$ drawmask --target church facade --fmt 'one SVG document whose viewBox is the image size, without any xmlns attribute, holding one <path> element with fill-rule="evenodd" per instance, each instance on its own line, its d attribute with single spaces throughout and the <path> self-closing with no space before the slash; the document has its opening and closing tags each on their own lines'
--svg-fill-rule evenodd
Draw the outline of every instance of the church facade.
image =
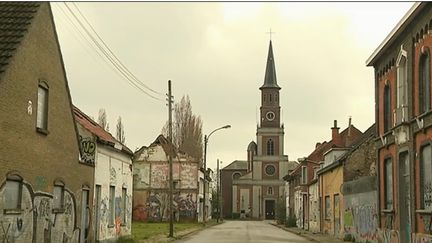
<svg viewBox="0 0 432 243">
<path fill-rule="evenodd" d="M 297 164 L 294 162 L 289 162 L 287 155 L 284 155 L 284 127 L 281 121 L 280 108 L 280 96 L 279 92 L 281 88 L 277 83 L 275 64 L 273 55 L 272 42 L 270 41 L 265 74 L 264 83 L 260 88 L 261 93 L 260 124 L 257 125 L 256 142 L 252 141 L 249 145 L 247 151 L 247 162 L 246 173 L 236 174 L 232 178 L 231 188 L 232 194 L 231 200 L 232 210 L 232 215 L 240 215 L 240 217 L 246 217 L 258 219 L 275 219 L 277 204 L 282 203 L 285 198 L 284 183 L 283 177 Z"/>
</svg>

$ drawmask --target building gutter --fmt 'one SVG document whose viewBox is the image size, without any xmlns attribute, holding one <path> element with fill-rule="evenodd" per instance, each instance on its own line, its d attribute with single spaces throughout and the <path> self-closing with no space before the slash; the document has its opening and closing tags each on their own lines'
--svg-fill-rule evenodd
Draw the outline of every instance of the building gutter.
<svg viewBox="0 0 432 243">
<path fill-rule="evenodd" d="M 387 36 L 384 40 L 372 54 L 366 61 L 366 66 L 371 66 L 375 63 L 376 59 L 380 57 L 383 52 L 384 49 L 393 43 L 393 42 L 402 31 L 407 24 L 411 21 L 415 14 L 413 13 L 417 12 L 423 8 L 424 4 L 421 3 L 423 2 L 415 2 L 414 4 L 403 17 Z"/>
</svg>

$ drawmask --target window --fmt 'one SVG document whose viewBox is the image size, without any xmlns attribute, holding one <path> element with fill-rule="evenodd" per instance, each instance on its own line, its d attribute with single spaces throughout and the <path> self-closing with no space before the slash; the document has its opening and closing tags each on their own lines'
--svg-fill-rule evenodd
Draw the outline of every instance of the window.
<svg viewBox="0 0 432 243">
<path fill-rule="evenodd" d="M 64 186 L 62 185 L 55 185 L 54 187 L 53 194 L 54 198 L 53 199 L 53 209 L 63 209 L 64 207 Z"/>
<path fill-rule="evenodd" d="M 5 203 L 4 209 L 9 210 L 16 210 L 21 209 L 21 195 L 22 185 L 21 181 L 15 180 L 8 180 L 10 179 L 6 180 L 5 191 L 4 197 Z"/>
<path fill-rule="evenodd" d="M 384 132 L 387 132 L 391 127 L 391 94 L 390 85 L 386 84 L 384 88 Z"/>
<path fill-rule="evenodd" d="M 430 57 L 428 52 L 423 53 L 420 58 L 420 63 L 419 68 L 420 66 L 419 83 L 419 108 L 420 114 L 421 114 L 430 110 Z"/>
<path fill-rule="evenodd" d="M 41 84 L 38 88 L 38 94 L 37 113 L 37 128 L 47 131 L 48 109 L 48 89 L 47 85 L 43 85 Z"/>
<path fill-rule="evenodd" d="M 427 146 L 422 147 L 421 151 L 420 168 L 420 185 L 421 191 L 420 195 L 421 199 L 421 208 L 427 210 L 432 210 L 432 159 L 431 155 L 432 155 L 431 145 L 427 145 Z"/>
<path fill-rule="evenodd" d="M 270 176 L 273 176 L 275 174 L 276 170 L 276 169 L 274 165 L 267 165 L 265 168 L 265 173 Z"/>
<path fill-rule="evenodd" d="M 114 186 L 110 186 L 109 197 L 109 225 L 113 226 L 114 224 L 114 220 L 115 214 L 114 216 L 115 204 L 114 206 L 115 200 L 115 188 Z"/>
<path fill-rule="evenodd" d="M 398 59 L 397 70 L 397 98 L 396 123 L 399 124 L 402 122 L 407 120 L 406 116 L 408 115 L 407 104 L 408 89 L 407 78 L 407 60 L 406 55 L 407 55 L 406 51 L 403 50 L 402 49 Z"/>
<path fill-rule="evenodd" d="M 384 176 L 384 182 L 385 199 L 384 201 L 385 205 L 385 209 L 389 210 L 393 209 L 393 175 L 392 162 L 391 158 L 388 158 L 384 160 L 384 169 L 385 167 Z"/>
<path fill-rule="evenodd" d="M 272 94 L 269 94 L 269 101 L 272 102 Z"/>
<path fill-rule="evenodd" d="M 331 220 L 331 215 L 330 200 L 330 196 L 325 196 L 325 220 Z"/>
<path fill-rule="evenodd" d="M 303 184 L 307 184 L 307 168 L 306 166 L 302 166 L 301 171 L 301 183 Z"/>
<path fill-rule="evenodd" d="M 241 177 L 241 173 L 237 172 L 233 173 L 233 179 L 236 180 L 240 178 Z"/>
<path fill-rule="evenodd" d="M 267 190 L 267 194 L 269 195 L 273 195 L 273 187 L 268 187 Z"/>
<path fill-rule="evenodd" d="M 267 142 L 267 155 L 274 155 L 274 143 L 272 139 L 269 139 Z"/>
<path fill-rule="evenodd" d="M 127 190 L 126 188 L 122 188 L 122 206 L 121 204 L 122 212 L 122 224 L 126 224 L 127 220 L 126 214 L 127 202 Z"/>
</svg>

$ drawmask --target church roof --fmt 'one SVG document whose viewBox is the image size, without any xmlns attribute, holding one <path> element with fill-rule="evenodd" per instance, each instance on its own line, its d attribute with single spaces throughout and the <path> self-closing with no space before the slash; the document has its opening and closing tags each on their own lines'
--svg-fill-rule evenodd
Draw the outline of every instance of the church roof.
<svg viewBox="0 0 432 243">
<path fill-rule="evenodd" d="M 260 89 L 265 88 L 276 88 L 280 89 L 280 88 L 277 83 L 277 82 L 274 59 L 273 55 L 272 44 L 271 39 L 270 41 L 268 55 L 266 69 L 265 74 L 264 83 L 260 88 Z"/>
<path fill-rule="evenodd" d="M 234 161 L 222 169 L 223 170 L 247 170 L 248 168 L 248 162 L 246 161 L 240 160 L 236 160 Z"/>
<path fill-rule="evenodd" d="M 15 52 L 29 28 L 33 18 L 37 11 L 41 3 L 35 2 L 1 2 L 0 5 L 0 73 L 2 73 L 6 70 L 9 63 Z"/>
</svg>

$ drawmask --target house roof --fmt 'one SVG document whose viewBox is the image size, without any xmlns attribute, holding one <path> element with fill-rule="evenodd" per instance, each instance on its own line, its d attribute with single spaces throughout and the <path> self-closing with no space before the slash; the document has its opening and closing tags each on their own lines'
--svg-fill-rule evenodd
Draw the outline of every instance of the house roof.
<svg viewBox="0 0 432 243">
<path fill-rule="evenodd" d="M 26 33 L 27 33 L 33 18 L 35 15 L 41 3 L 37 2 L 0 2 L 0 74 L 6 70 L 8 65 L 16 51 Z"/>
<path fill-rule="evenodd" d="M 236 160 L 234 161 L 222 169 L 223 170 L 247 170 L 248 168 L 248 161 L 240 160 Z"/>
<path fill-rule="evenodd" d="M 109 145 L 113 147 L 116 143 L 122 145 L 122 149 L 120 149 L 130 155 L 133 155 L 133 153 L 130 149 L 115 138 L 108 132 L 103 129 L 100 125 L 75 106 L 73 106 L 73 109 L 75 120 L 78 123 L 86 129 L 97 137 L 99 142 L 104 142 Z"/>
<path fill-rule="evenodd" d="M 426 3 L 419 2 L 415 2 L 413 5 L 398 23 L 387 36 L 383 41 L 366 61 L 366 65 L 369 66 L 374 65 L 374 64 L 379 57 L 384 53 L 384 50 L 392 44 L 404 29 L 412 20 L 419 11 L 424 7 Z"/>
<path fill-rule="evenodd" d="M 350 150 L 345 153 L 339 158 L 335 161 L 327 166 L 321 169 L 316 173 L 321 174 L 322 174 L 332 169 L 337 167 L 342 164 L 342 162 L 346 159 L 362 145 L 368 139 L 375 136 L 376 132 L 376 127 L 375 123 L 374 123 L 351 145 Z"/>
</svg>

